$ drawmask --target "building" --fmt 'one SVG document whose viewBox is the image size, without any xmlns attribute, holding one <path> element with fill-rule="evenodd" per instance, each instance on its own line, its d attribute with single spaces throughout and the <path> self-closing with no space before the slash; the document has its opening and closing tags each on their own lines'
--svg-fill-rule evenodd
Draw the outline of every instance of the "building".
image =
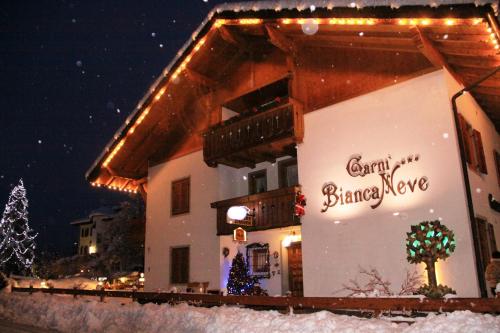
<svg viewBox="0 0 500 333">
<path fill-rule="evenodd" d="M 78 240 L 77 255 L 84 255 L 100 253 L 103 251 L 103 234 L 106 232 L 105 227 L 105 222 L 112 220 L 117 212 L 115 209 L 107 208 L 100 208 L 90 213 L 88 217 L 75 220 L 69 223 L 78 227 Z"/>
<path fill-rule="evenodd" d="M 454 255 L 437 265 L 438 282 L 453 287 L 460 296 L 486 296 L 484 269 L 500 235 L 500 218 L 488 196 L 500 198 L 499 184 L 500 66 L 498 26 L 495 1 L 447 1 L 399 1 L 388 7 L 386 1 L 265 1 L 220 5 L 213 10 L 152 86 L 85 176 L 93 186 L 141 194 L 147 202 L 145 265 L 146 290 L 185 288 L 189 282 L 209 282 L 209 289 L 225 289 L 230 262 L 239 250 L 246 256 L 251 272 L 260 278 L 270 295 L 332 296 L 357 275 L 360 266 L 375 268 L 395 286 L 400 286 L 407 268 L 405 237 L 411 226 L 425 220 L 439 220 L 455 232 L 457 245 Z M 304 217 L 294 214 L 298 189 L 308 198 Z M 232 219 L 226 214 L 230 208 L 244 215 Z M 470 85 L 490 72 L 494 73 L 471 89 Z"/>
</svg>

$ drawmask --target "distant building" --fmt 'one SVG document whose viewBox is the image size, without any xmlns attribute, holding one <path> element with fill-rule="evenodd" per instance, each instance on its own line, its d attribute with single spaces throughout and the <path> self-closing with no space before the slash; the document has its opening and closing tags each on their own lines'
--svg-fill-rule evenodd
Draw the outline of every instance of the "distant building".
<svg viewBox="0 0 500 333">
<path fill-rule="evenodd" d="M 90 213 L 88 217 L 82 218 L 71 222 L 70 224 L 79 227 L 77 254 L 80 255 L 86 255 L 99 253 L 103 251 L 103 246 L 102 239 L 105 231 L 104 222 L 112 220 L 117 212 L 117 208 L 101 208 Z"/>
</svg>

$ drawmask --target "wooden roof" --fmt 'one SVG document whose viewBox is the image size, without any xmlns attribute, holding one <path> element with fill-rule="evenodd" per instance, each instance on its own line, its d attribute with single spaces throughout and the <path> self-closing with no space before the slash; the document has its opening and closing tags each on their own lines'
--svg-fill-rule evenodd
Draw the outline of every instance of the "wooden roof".
<svg viewBox="0 0 500 333">
<path fill-rule="evenodd" d="M 262 86 L 289 76 L 291 65 L 296 75 L 294 97 L 303 102 L 307 112 L 413 77 L 417 74 L 444 67 L 460 82 L 466 86 L 500 65 L 498 23 L 490 6 L 458 5 L 434 8 L 418 6 L 402 7 L 396 10 L 388 7 L 352 8 L 317 8 L 313 11 L 292 9 L 249 11 L 222 10 L 213 12 L 162 74 L 87 173 L 86 178 L 94 185 L 136 193 L 145 181 L 148 167 L 169 159 L 201 149 L 203 132 L 211 125 L 220 121 L 220 105 L 230 105 L 238 109 L 245 100 L 235 98 L 246 93 L 249 87 Z M 500 71 L 473 90 L 472 94 L 498 128 L 500 127 Z M 324 80 L 328 80 L 329 94 L 321 85 Z M 308 29 L 319 29 L 313 34 L 308 34 Z M 248 94 L 250 99 L 257 95 Z M 367 83 L 366 74 L 371 78 Z"/>
</svg>

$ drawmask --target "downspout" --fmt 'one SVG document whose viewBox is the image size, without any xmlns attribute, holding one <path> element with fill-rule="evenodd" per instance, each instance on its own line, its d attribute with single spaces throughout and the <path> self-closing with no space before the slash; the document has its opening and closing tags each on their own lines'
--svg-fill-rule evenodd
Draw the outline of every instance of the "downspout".
<svg viewBox="0 0 500 333">
<path fill-rule="evenodd" d="M 481 297 L 487 297 L 487 291 L 485 281 L 485 274 L 481 256 L 480 253 L 480 248 L 478 231 L 476 227 L 475 216 L 473 205 L 471 190 L 468 173 L 465 150 L 464 139 L 461 134 L 461 133 L 456 100 L 466 92 L 470 91 L 476 87 L 481 83 L 498 72 L 500 71 L 500 66 L 499 66 L 476 81 L 457 92 L 452 96 L 451 101 L 455 124 L 456 134 L 458 139 L 462 171 L 466 191 L 466 195 L 468 207 L 469 220 L 473 238 L 473 242 L 475 257 L 475 262 Z"/>
</svg>

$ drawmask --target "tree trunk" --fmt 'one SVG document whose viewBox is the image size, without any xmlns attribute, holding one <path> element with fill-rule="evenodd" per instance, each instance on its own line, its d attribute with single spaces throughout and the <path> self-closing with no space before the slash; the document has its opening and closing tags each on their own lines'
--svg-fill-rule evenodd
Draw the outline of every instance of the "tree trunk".
<svg viewBox="0 0 500 333">
<path fill-rule="evenodd" d="M 437 286 L 437 281 L 435 269 L 435 261 L 431 260 L 429 260 L 424 263 L 426 263 L 426 267 L 428 278 L 429 287 L 430 286 L 436 288 Z"/>
</svg>

